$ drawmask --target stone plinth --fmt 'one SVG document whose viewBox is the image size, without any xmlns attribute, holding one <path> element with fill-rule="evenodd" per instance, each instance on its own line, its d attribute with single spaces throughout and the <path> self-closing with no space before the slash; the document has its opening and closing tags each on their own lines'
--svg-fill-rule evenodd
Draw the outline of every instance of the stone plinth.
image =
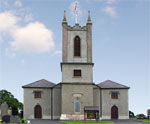
<svg viewBox="0 0 150 124">
<path fill-rule="evenodd" d="M 72 114 L 62 114 L 60 118 L 60 120 L 84 120 L 84 115 L 80 115 Z"/>
</svg>

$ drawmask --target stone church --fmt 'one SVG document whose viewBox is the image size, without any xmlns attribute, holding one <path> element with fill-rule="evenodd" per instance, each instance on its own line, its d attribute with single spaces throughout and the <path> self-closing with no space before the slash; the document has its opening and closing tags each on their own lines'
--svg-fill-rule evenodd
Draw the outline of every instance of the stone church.
<svg viewBox="0 0 150 124">
<path fill-rule="evenodd" d="M 88 19 L 86 25 L 82 27 L 78 24 L 75 24 L 73 27 L 68 25 L 66 18 L 66 14 L 64 12 L 64 17 L 62 23 L 62 59 L 61 66 L 62 78 L 62 82 L 56 84 L 51 82 L 44 79 L 40 80 L 34 82 L 23 86 L 24 92 L 24 119 L 50 119 L 73 120 L 83 120 L 85 116 L 84 115 L 84 107 L 89 107 L 93 108 L 97 106 L 99 114 L 98 117 L 101 119 L 129 119 L 128 96 L 128 91 L 129 87 L 115 82 L 110 80 L 107 80 L 96 85 L 93 81 L 93 70 L 94 64 L 92 60 L 92 23 L 90 13 L 88 13 Z M 85 118 L 91 119 L 96 116 L 92 112 L 88 112 Z"/>
</svg>

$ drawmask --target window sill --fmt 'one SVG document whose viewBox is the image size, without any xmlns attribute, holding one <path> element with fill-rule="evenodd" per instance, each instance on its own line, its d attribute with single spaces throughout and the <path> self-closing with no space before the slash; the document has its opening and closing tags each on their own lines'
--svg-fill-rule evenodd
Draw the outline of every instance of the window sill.
<svg viewBox="0 0 150 124">
<path fill-rule="evenodd" d="M 80 56 L 74 56 L 74 58 L 83 58 Z"/>
<path fill-rule="evenodd" d="M 82 113 L 80 112 L 76 112 L 74 113 L 80 115 Z"/>
<path fill-rule="evenodd" d="M 74 76 L 71 78 L 82 78 L 82 76 Z"/>
</svg>

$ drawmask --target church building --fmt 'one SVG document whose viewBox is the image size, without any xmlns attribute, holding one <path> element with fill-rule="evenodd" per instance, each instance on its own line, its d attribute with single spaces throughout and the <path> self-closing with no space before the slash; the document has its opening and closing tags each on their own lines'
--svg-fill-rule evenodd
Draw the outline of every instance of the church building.
<svg viewBox="0 0 150 124">
<path fill-rule="evenodd" d="M 84 115 L 84 107 L 97 107 L 98 109 L 99 115 L 98 115 L 100 119 L 129 119 L 128 97 L 128 93 L 129 87 L 115 82 L 110 80 L 107 80 L 98 84 L 98 82 L 95 84 L 93 81 L 93 70 L 94 64 L 92 60 L 92 23 L 90 13 L 88 13 L 88 18 L 86 26 L 81 27 L 78 23 L 73 26 L 69 26 L 66 19 L 66 15 L 64 12 L 64 17 L 62 23 L 62 60 L 61 64 L 62 80 L 60 83 L 53 83 L 44 79 L 36 81 L 32 83 L 23 86 L 24 92 L 24 119 L 46 119 L 77 120 L 83 120 L 85 116 Z M 87 113 L 86 118 L 91 119 L 96 116 L 93 112 Z"/>
</svg>

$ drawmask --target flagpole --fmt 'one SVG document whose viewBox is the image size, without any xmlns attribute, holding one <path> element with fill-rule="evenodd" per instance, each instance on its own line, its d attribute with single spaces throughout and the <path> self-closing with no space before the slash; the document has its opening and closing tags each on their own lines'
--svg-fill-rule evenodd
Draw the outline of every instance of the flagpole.
<svg viewBox="0 0 150 124">
<path fill-rule="evenodd" d="M 77 0 L 75 4 L 75 10 L 74 8 L 76 19 L 75 17 L 75 22 L 77 25 L 77 18 L 78 14 L 77 9 Z"/>
</svg>

